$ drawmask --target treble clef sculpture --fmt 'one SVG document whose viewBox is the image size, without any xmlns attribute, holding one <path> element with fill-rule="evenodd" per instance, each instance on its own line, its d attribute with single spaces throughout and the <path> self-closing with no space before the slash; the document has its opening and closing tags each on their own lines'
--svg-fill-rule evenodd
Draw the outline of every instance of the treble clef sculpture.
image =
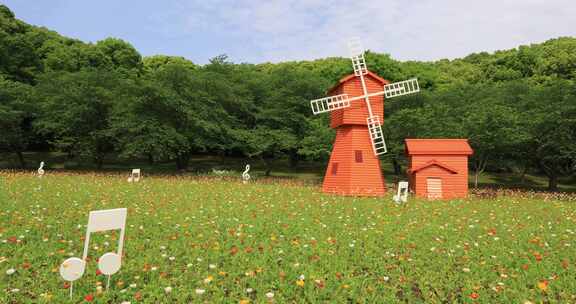
<svg viewBox="0 0 576 304">
<path fill-rule="evenodd" d="M 250 165 L 248 164 L 247 163 L 245 171 L 242 174 L 243 183 L 246 184 L 250 179 L 251 178 L 249 174 L 248 173 L 250 169 Z"/>
<path fill-rule="evenodd" d="M 37 171 L 39 177 L 42 177 L 43 176 L 45 172 L 43 168 L 44 167 L 44 163 L 43 160 L 40 164 L 40 166 Z"/>
</svg>

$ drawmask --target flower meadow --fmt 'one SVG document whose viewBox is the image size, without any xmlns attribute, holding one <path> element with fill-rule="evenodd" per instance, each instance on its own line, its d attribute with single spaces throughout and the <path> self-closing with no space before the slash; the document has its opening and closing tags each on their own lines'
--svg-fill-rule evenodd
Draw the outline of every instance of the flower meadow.
<svg viewBox="0 0 576 304">
<path fill-rule="evenodd" d="M 53 173 L 41 178 L 29 174 L 5 172 L 0 175 L 0 303 L 360 303 L 576 303 L 576 204 L 569 200 L 499 195 L 495 197 L 447 201 L 430 201 L 410 199 L 406 205 L 394 205 L 390 195 L 384 198 L 360 198 L 325 195 L 315 186 L 292 183 L 261 183 L 255 181 L 245 185 L 240 180 L 221 180 L 202 177 L 170 176 L 145 177 L 140 183 L 127 183 L 124 175 Z M 84 276 L 74 283 L 74 298 L 68 299 L 70 284 L 62 280 L 58 272 L 60 264 L 71 255 L 81 258 L 89 210 L 128 207 L 127 230 L 121 271 L 111 277 L 110 289 L 106 290 L 107 277 L 97 272 L 97 259 L 105 253 L 116 250 L 119 233 L 114 231 L 97 233 L 91 236 L 88 264 Z"/>
</svg>

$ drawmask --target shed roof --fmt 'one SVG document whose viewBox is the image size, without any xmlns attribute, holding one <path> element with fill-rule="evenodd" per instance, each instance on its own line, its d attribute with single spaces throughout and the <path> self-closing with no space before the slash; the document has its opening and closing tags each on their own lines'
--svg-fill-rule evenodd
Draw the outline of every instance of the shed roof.
<svg viewBox="0 0 576 304">
<path fill-rule="evenodd" d="M 469 144 L 467 139 L 405 139 L 406 151 L 408 155 L 469 155 L 473 154 L 473 151 Z"/>
<path fill-rule="evenodd" d="M 340 79 L 337 84 L 332 87 L 327 91 L 329 95 L 333 90 L 335 90 L 336 89 L 344 83 L 357 77 L 356 75 L 352 73 Z M 372 78 L 377 81 L 381 83 L 382 85 L 383 86 L 390 83 L 389 81 L 385 79 L 370 71 L 367 71 L 367 76 Z"/>
<path fill-rule="evenodd" d="M 458 171 L 451 167 L 435 160 L 431 160 L 421 165 L 416 167 L 409 170 L 409 173 L 415 173 L 429 167 L 433 166 L 437 166 L 453 174 L 457 174 L 459 172 Z"/>
</svg>

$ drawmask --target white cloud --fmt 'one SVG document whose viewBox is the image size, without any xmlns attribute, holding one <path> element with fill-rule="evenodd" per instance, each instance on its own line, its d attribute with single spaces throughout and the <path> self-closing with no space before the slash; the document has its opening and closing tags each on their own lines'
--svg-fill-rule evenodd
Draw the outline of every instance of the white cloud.
<svg viewBox="0 0 576 304">
<path fill-rule="evenodd" d="M 394 58 L 404 60 L 427 60 L 460 57 L 473 52 L 507 49 L 532 42 L 539 42 L 560 36 L 576 35 L 576 2 L 572 0 L 491 0 L 477 1 L 455 0 L 331 0 L 252 0 L 210 0 L 180 0 L 176 11 L 180 19 L 178 30 L 191 32 L 200 31 L 228 37 L 235 41 L 242 41 L 241 45 L 228 45 L 227 50 L 235 61 L 255 62 L 296 60 L 348 55 L 345 48 L 348 37 L 357 36 L 363 40 L 366 47 L 377 52 L 390 53 Z"/>
</svg>

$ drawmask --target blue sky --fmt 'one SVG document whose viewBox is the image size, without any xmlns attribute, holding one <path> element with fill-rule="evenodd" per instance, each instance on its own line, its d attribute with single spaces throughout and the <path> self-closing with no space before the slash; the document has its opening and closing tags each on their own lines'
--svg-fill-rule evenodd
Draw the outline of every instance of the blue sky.
<svg viewBox="0 0 576 304">
<path fill-rule="evenodd" d="M 226 53 L 234 63 L 247 62 L 254 63 L 312 59 L 334 56 L 347 56 L 346 43 L 349 37 L 360 37 L 366 47 L 376 52 L 391 54 L 393 58 L 401 60 L 431 60 L 461 57 L 473 52 L 507 49 L 560 36 L 576 36 L 576 0 L 379 0 L 237 0 L 164 0 L 160 1 L 134 0 L 6 0 L 2 2 L 12 9 L 18 18 L 35 25 L 44 26 L 67 36 L 91 43 L 108 37 L 121 38 L 131 43 L 144 56 L 159 54 L 183 56 L 196 63 L 205 64 L 209 58 Z"/>
</svg>

